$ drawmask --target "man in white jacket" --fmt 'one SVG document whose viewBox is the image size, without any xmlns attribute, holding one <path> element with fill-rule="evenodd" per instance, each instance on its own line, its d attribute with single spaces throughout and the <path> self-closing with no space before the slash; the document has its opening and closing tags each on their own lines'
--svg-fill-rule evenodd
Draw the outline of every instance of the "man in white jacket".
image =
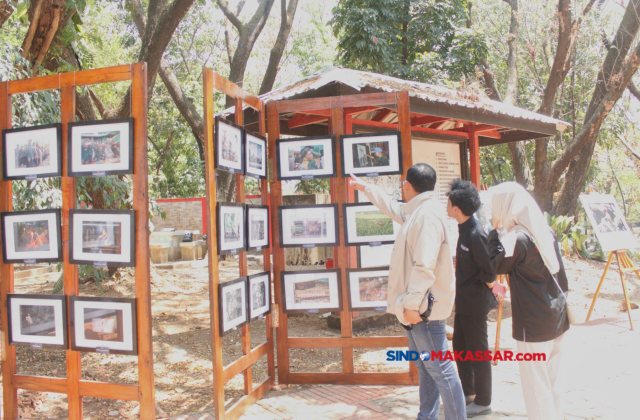
<svg viewBox="0 0 640 420">
<path fill-rule="evenodd" d="M 392 251 L 387 300 L 387 312 L 394 313 L 407 330 L 409 348 L 419 353 L 437 351 L 445 352 L 449 350 L 446 337 L 446 320 L 451 315 L 455 294 L 455 278 L 446 222 L 446 212 L 444 206 L 438 201 L 435 193 L 436 173 L 432 166 L 419 162 L 408 169 L 406 179 L 402 181 L 402 193 L 405 204 L 393 200 L 382 190 L 353 176 L 350 184 L 356 189 L 362 191 L 376 207 L 401 225 Z M 440 408 L 440 396 L 443 401 L 446 420 L 466 419 L 465 401 L 462 387 L 452 361 L 427 359 L 415 361 L 419 372 L 420 392 L 420 411 L 417 420 L 437 420 Z M 427 322 L 422 317 L 428 309 L 431 295 L 433 300 L 432 309 Z"/>
</svg>

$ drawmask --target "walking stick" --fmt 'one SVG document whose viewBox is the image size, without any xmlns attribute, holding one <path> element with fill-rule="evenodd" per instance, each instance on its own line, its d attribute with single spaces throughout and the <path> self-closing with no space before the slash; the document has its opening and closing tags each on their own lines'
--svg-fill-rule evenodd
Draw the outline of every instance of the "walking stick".
<svg viewBox="0 0 640 420">
<path fill-rule="evenodd" d="M 501 324 L 502 320 L 502 313 L 504 298 L 499 301 L 498 314 L 496 333 L 496 339 L 495 343 L 494 354 L 499 351 L 500 345 Z M 508 281 L 507 276 L 499 275 L 497 281 L 502 284 L 505 279 L 508 287 Z M 492 365 L 497 366 L 498 364 L 498 360 L 494 359 Z"/>
</svg>

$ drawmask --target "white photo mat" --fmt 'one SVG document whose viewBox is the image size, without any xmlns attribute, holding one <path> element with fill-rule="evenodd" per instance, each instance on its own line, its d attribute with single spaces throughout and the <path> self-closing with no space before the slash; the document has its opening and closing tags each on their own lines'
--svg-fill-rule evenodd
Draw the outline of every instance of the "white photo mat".
<svg viewBox="0 0 640 420">
<path fill-rule="evenodd" d="M 261 247 L 265 247 L 269 245 L 269 235 L 270 231 L 269 220 L 269 213 L 268 208 L 261 208 L 247 207 L 248 233 L 248 247 L 251 248 Z M 264 238 L 260 239 L 252 239 L 252 228 L 254 222 L 263 222 L 264 230 Z"/>
<path fill-rule="evenodd" d="M 367 271 L 349 271 L 348 276 L 350 296 L 349 297 L 352 309 L 387 307 L 387 300 L 389 268 L 384 269 Z M 360 294 L 360 279 L 371 277 L 387 277 L 387 287 L 384 291 L 385 298 L 380 300 L 362 300 Z"/>
<path fill-rule="evenodd" d="M 221 329 L 223 333 L 228 331 L 248 321 L 246 297 L 247 298 L 247 281 L 240 281 L 229 285 L 222 283 L 221 294 L 221 305 L 222 315 L 221 319 L 222 323 Z M 228 306 L 226 296 L 236 290 L 240 290 L 241 308 L 241 315 L 234 319 L 230 319 L 228 313 Z"/>
<path fill-rule="evenodd" d="M 216 145 L 217 160 L 218 166 L 235 170 L 233 171 L 241 172 L 243 167 L 242 145 L 243 137 L 242 130 L 230 124 L 222 119 L 216 119 L 218 132 L 216 134 L 218 141 Z M 234 161 L 229 158 L 228 152 L 234 153 L 237 159 Z"/>
<path fill-rule="evenodd" d="M 65 316 L 63 313 L 64 305 L 62 300 L 53 300 L 48 301 L 43 299 L 23 298 L 18 298 L 14 296 L 10 299 L 11 304 L 9 310 L 11 313 L 11 325 L 12 337 L 9 339 L 14 342 L 27 343 L 40 343 L 46 345 L 65 345 L 65 337 L 66 333 Z M 21 319 L 20 306 L 46 306 L 53 307 L 54 311 L 55 336 L 36 336 L 21 333 L 21 327 L 20 323 Z"/>
<path fill-rule="evenodd" d="M 346 218 L 345 218 L 347 238 L 348 238 L 348 243 L 353 243 L 360 242 L 364 244 L 375 242 L 395 241 L 396 238 L 401 225 L 391 219 L 393 230 L 393 234 L 375 236 L 371 235 L 364 235 L 358 236 L 357 231 L 356 214 L 363 212 L 379 212 L 378 208 L 372 204 L 368 206 L 345 206 L 345 212 Z M 387 216 L 383 214 L 383 217 L 387 218 Z"/>
<path fill-rule="evenodd" d="M 315 177 L 324 176 L 333 176 L 335 169 L 333 142 L 332 136 L 325 138 L 303 139 L 297 141 L 278 141 L 279 172 L 281 179 L 292 178 L 299 178 L 302 176 L 311 176 Z M 290 151 L 299 152 L 306 146 L 323 146 L 323 155 L 321 159 L 322 165 L 322 169 L 290 170 Z"/>
<path fill-rule="evenodd" d="M 339 288 L 340 288 L 338 273 L 328 270 L 325 272 L 312 272 L 308 273 L 300 272 L 283 273 L 284 284 L 285 306 L 287 311 L 302 311 L 318 309 L 324 310 L 339 309 L 341 305 Z M 296 303 L 295 298 L 295 284 L 316 280 L 325 279 L 328 278 L 329 294 L 329 302 L 315 303 L 317 302 Z"/>
<path fill-rule="evenodd" d="M 379 174 L 398 172 L 400 171 L 400 138 L 398 134 L 391 134 L 387 135 L 379 135 L 351 137 L 346 137 L 342 138 L 342 146 L 344 167 L 342 171 L 346 174 L 354 174 L 381 173 Z M 379 143 L 381 142 L 389 142 L 389 165 L 383 166 L 361 167 L 355 168 L 353 164 L 353 145 L 373 143 Z"/>
<path fill-rule="evenodd" d="M 268 273 L 249 278 L 249 295 L 250 317 L 251 319 L 258 317 L 263 314 L 267 313 L 270 309 L 270 277 Z M 260 287 L 261 284 L 264 288 L 264 305 L 258 306 L 254 306 L 254 297 L 256 292 L 256 288 Z"/>
<path fill-rule="evenodd" d="M 579 197 L 598 240 L 604 252 L 639 248 L 639 244 L 628 225 L 621 210 L 618 205 L 614 196 L 610 194 L 583 194 Z"/>
<path fill-rule="evenodd" d="M 59 149 L 58 127 L 49 127 L 47 128 L 10 132 L 6 133 L 6 151 L 5 149 L 7 175 L 11 177 L 21 176 L 38 175 L 57 174 L 60 160 Z M 48 146 L 49 153 L 49 164 L 45 166 L 25 168 L 19 168 L 15 159 L 17 146 L 25 144 L 30 140 L 34 140 Z"/>
<path fill-rule="evenodd" d="M 88 300 L 74 300 L 71 309 L 74 313 L 74 338 L 76 347 L 91 348 L 105 348 L 110 350 L 127 351 L 133 351 L 136 347 L 134 341 L 136 338 L 133 333 L 133 317 L 132 313 L 135 309 L 135 306 L 129 303 L 121 302 L 108 302 Z M 123 341 L 108 341 L 89 339 L 85 338 L 85 332 L 84 328 L 86 321 L 84 311 L 85 309 L 96 310 L 102 309 L 109 312 L 116 310 L 121 310 L 123 318 L 123 329 L 122 333 Z"/>
<path fill-rule="evenodd" d="M 5 237 L 7 260 L 52 259 L 59 258 L 59 243 L 61 239 L 58 235 L 59 229 L 56 225 L 57 221 L 56 213 L 52 212 L 40 214 L 7 215 L 4 219 L 3 233 Z M 36 222 L 39 221 L 45 221 L 48 223 L 49 241 L 49 251 L 17 251 L 15 246 L 16 242 L 15 231 L 14 227 L 16 223 L 27 222 Z"/>
<path fill-rule="evenodd" d="M 110 214 L 101 212 L 97 209 L 95 212 L 85 213 L 75 213 L 73 216 L 73 246 L 71 250 L 73 259 L 79 261 L 84 261 L 91 263 L 100 261 L 118 263 L 134 263 L 131 260 L 131 249 L 134 239 L 131 235 L 131 225 L 133 221 L 133 217 L 129 214 Z M 83 228 L 82 230 L 83 223 L 92 223 L 90 222 L 99 223 L 120 223 L 121 241 L 121 252 L 118 254 L 108 254 L 87 252 L 83 252 Z"/>
<path fill-rule="evenodd" d="M 88 125 L 75 125 L 70 127 L 71 141 L 71 167 L 73 172 L 85 172 L 89 173 L 93 172 L 112 171 L 134 171 L 130 164 L 130 145 L 132 141 L 130 137 L 131 126 L 132 122 L 125 121 L 117 123 L 109 123 L 106 119 L 103 125 L 99 123 Z M 119 131 L 120 155 L 119 163 L 82 164 L 82 136 L 88 134 L 94 134 L 104 132 L 112 132 Z"/>
<path fill-rule="evenodd" d="M 226 206 L 221 204 L 219 208 L 219 234 L 220 240 L 219 247 L 219 251 L 226 251 L 238 249 L 243 249 L 245 246 L 245 219 L 244 221 L 245 213 L 245 206 Z M 229 240 L 225 239 L 225 215 L 236 215 L 235 219 L 238 230 L 238 240 Z"/>
<path fill-rule="evenodd" d="M 336 233 L 337 222 L 334 207 L 324 207 L 311 206 L 302 208 L 291 208 L 281 207 L 281 221 L 282 227 L 281 232 L 282 238 L 281 245 L 298 245 L 302 246 L 306 244 L 332 244 L 337 242 Z M 301 221 L 307 224 L 312 221 L 326 224 L 326 234 L 322 233 L 316 237 L 296 237 L 294 234 L 294 222 Z"/>
<path fill-rule="evenodd" d="M 266 165 L 267 158 L 266 153 L 267 144 L 266 141 L 254 135 L 247 131 L 245 131 L 246 141 L 246 146 L 245 150 L 246 158 L 245 166 L 246 170 L 246 174 L 259 176 L 260 177 L 266 177 L 267 172 Z M 250 161 L 253 154 L 256 149 L 261 162 L 257 164 Z"/>
</svg>

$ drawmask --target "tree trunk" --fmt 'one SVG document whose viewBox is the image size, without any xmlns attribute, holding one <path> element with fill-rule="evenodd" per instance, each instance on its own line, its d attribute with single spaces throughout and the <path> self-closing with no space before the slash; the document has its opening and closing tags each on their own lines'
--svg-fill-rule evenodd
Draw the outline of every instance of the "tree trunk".
<svg viewBox="0 0 640 420">
<path fill-rule="evenodd" d="M 62 26 L 66 23 L 65 16 L 67 9 L 66 4 L 64 0 L 33 0 L 29 8 L 27 13 L 30 23 L 28 31 L 22 46 L 22 55 L 35 66 L 40 65 L 44 59 L 54 38 Z"/>
<path fill-rule="evenodd" d="M 0 0 L 0 29 L 1 29 L 4 23 L 8 20 L 12 13 L 13 13 L 14 9 L 6 0 Z"/>
</svg>

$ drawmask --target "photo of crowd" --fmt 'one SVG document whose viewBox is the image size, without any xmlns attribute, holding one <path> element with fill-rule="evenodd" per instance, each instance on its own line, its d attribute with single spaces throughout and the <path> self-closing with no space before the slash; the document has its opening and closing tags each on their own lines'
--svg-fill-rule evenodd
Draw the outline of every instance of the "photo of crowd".
<svg viewBox="0 0 640 420">
<path fill-rule="evenodd" d="M 121 254 L 122 240 L 121 222 L 100 222 L 90 221 L 92 222 L 82 221 L 82 252 L 87 253 L 116 254 Z"/>
<path fill-rule="evenodd" d="M 120 131 L 108 131 L 110 132 L 86 133 L 81 135 L 81 163 L 84 165 L 99 164 L 107 164 L 120 163 Z"/>
<path fill-rule="evenodd" d="M 49 224 L 45 219 L 40 221 L 32 222 L 19 222 L 14 224 L 15 252 L 50 251 Z"/>
<path fill-rule="evenodd" d="M 54 306 L 48 305 L 20 305 L 20 327 L 22 335 L 39 336 L 55 336 L 56 331 L 55 318 L 55 311 Z"/>
<path fill-rule="evenodd" d="M 15 150 L 16 168 L 30 168 L 46 166 L 50 166 L 50 146 L 49 142 L 29 139 L 26 143 L 17 146 Z"/>
<path fill-rule="evenodd" d="M 316 170 L 324 168 L 324 145 L 316 145 L 314 146 L 304 146 L 296 150 L 296 148 L 289 148 L 288 153 L 289 171 L 295 171 Z"/>
<path fill-rule="evenodd" d="M 326 222 L 319 219 L 312 219 L 302 218 L 300 219 L 294 219 L 291 228 L 291 236 L 295 238 L 323 238 L 327 237 L 327 233 Z"/>
</svg>

